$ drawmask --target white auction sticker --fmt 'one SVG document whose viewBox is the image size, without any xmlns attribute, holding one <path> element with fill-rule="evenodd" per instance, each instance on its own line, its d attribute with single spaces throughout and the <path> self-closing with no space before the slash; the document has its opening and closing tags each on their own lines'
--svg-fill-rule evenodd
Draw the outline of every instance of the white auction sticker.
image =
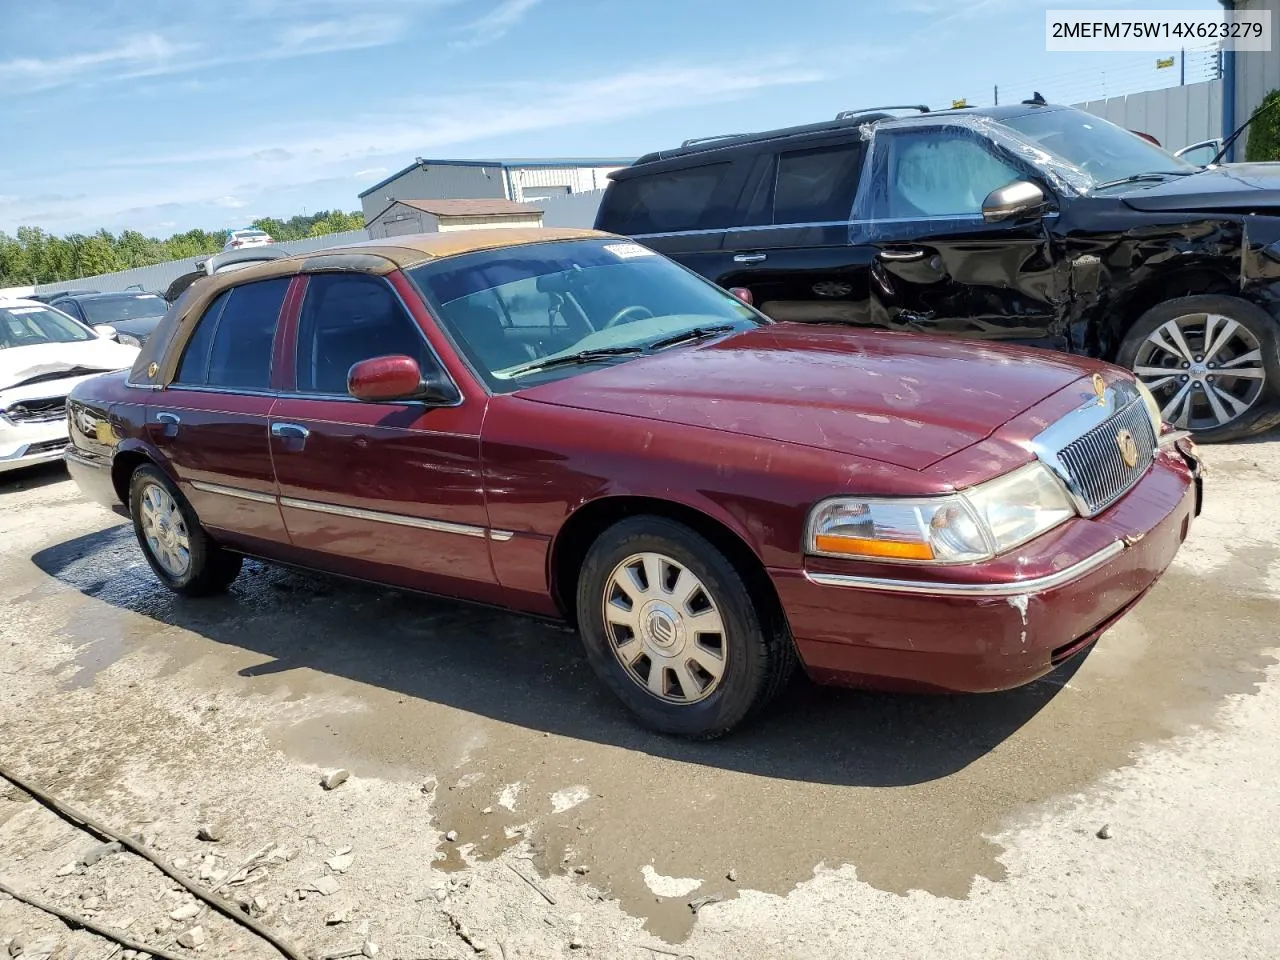
<svg viewBox="0 0 1280 960">
<path fill-rule="evenodd" d="M 654 251 L 634 243 L 605 244 L 603 248 L 621 259 L 628 259 L 655 256 Z"/>
<path fill-rule="evenodd" d="M 1272 12 L 1266 9 L 1244 10 L 1105 10 L 1051 9 L 1046 12 L 1046 50 L 1051 51 L 1117 52 L 1130 51 L 1168 52 L 1195 46 L 1217 46 L 1224 50 L 1239 52 L 1271 52 L 1274 44 Z"/>
</svg>

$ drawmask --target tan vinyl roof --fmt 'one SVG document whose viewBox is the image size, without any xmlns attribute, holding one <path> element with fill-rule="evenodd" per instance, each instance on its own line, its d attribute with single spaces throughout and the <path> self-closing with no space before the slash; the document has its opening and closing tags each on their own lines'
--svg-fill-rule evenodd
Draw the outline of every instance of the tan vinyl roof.
<svg viewBox="0 0 1280 960">
<path fill-rule="evenodd" d="M 520 203 L 505 199 L 398 199 L 393 203 L 400 203 L 418 210 L 442 217 L 508 216 L 519 215 L 541 216 L 543 210 L 536 205 Z"/>
<path fill-rule="evenodd" d="M 176 369 L 178 359 L 198 317 L 202 316 L 209 303 L 227 288 L 254 281 L 307 273 L 346 270 L 381 276 L 431 260 L 482 251 L 543 242 L 610 237 L 614 235 L 590 229 L 525 227 L 468 229 L 442 233 L 414 234 L 342 245 L 278 259 L 196 280 L 181 296 L 146 343 L 134 367 L 129 381 L 136 384 L 168 384 Z"/>
</svg>

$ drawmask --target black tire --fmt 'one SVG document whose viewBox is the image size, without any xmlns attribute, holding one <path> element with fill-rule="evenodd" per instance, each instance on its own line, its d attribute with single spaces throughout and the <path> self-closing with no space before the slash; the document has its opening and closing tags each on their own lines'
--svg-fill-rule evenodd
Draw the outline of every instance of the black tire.
<svg viewBox="0 0 1280 960">
<path fill-rule="evenodd" d="M 129 506 L 135 532 L 143 553 L 156 576 L 170 589 L 180 595 L 190 597 L 206 596 L 224 591 L 240 572 L 244 558 L 223 549 L 208 536 L 191 506 L 168 476 L 152 464 L 143 464 L 136 468 L 130 479 Z M 149 487 L 161 488 L 171 498 L 181 516 L 188 544 L 189 564 L 180 575 L 170 571 L 153 550 L 144 531 L 142 503 Z"/>
<path fill-rule="evenodd" d="M 626 519 L 605 530 L 588 550 L 578 582 L 577 607 L 579 629 L 589 662 L 599 677 L 645 726 L 660 732 L 704 740 L 724 735 L 766 704 L 784 686 L 794 667 L 796 654 L 782 619 L 754 600 L 740 572 L 716 547 L 687 526 L 661 517 L 643 516 Z M 721 648 L 724 652 L 722 672 L 717 685 L 701 699 L 676 703 L 651 693 L 614 653 L 618 634 L 605 623 L 606 590 L 618 565 L 639 554 L 657 554 L 668 558 L 697 578 L 706 592 L 705 598 L 722 620 Z M 643 655 L 651 672 L 656 662 Z M 680 685 L 672 674 L 672 686 Z"/>
<path fill-rule="evenodd" d="M 1152 389 L 1162 407 L 1170 405 L 1184 385 L 1183 376 L 1191 377 L 1189 391 L 1196 410 L 1208 412 L 1191 418 L 1187 425 L 1199 442 L 1212 443 L 1233 440 L 1259 433 L 1280 424 L 1280 323 L 1262 308 L 1243 299 L 1224 295 L 1197 295 L 1168 300 L 1146 311 L 1126 333 L 1117 352 L 1116 363 L 1129 369 L 1168 365 L 1169 377 L 1148 375 L 1141 378 L 1151 386 L 1169 378 L 1169 383 Z M 1176 320 L 1195 361 L 1196 347 L 1204 348 L 1205 315 L 1215 314 L 1239 324 L 1249 337 L 1233 341 L 1242 357 L 1244 340 L 1256 341 L 1265 378 L 1255 396 L 1250 396 L 1253 381 L 1221 374 L 1223 367 L 1215 361 L 1215 371 L 1184 370 L 1178 360 L 1167 351 L 1150 347 L 1147 339 L 1168 323 Z M 1234 415 L 1217 426 L 1207 392 L 1216 380 L 1218 392 L 1215 396 L 1221 409 Z M 1237 414 L 1231 400 L 1220 399 L 1225 392 L 1234 394 L 1236 403 L 1250 402 L 1247 408 Z M 1197 383 L 1193 376 L 1197 372 L 1215 380 Z M 1216 341 L 1223 327 L 1219 322 L 1213 334 Z M 1214 356 L 1224 356 L 1229 343 Z"/>
</svg>

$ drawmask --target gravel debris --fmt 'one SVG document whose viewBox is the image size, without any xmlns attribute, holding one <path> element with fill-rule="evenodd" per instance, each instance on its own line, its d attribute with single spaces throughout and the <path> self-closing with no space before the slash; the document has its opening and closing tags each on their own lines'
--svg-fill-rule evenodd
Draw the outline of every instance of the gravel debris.
<svg viewBox="0 0 1280 960">
<path fill-rule="evenodd" d="M 329 791 L 333 790 L 340 786 L 348 780 L 350 775 L 349 771 L 342 769 L 337 769 L 323 775 L 320 784 L 324 790 Z"/>
</svg>

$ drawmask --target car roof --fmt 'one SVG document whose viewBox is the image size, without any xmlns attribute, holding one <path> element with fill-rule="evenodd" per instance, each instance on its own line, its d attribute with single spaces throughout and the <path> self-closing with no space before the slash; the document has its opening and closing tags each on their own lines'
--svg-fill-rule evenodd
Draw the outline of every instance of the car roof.
<svg viewBox="0 0 1280 960">
<path fill-rule="evenodd" d="M 705 138 L 685 142 L 680 147 L 651 152 L 639 158 L 631 166 L 610 174 L 610 179 L 621 180 L 640 172 L 637 168 L 654 162 L 752 147 L 778 140 L 835 133 L 845 130 L 855 130 L 868 124 L 890 128 L 898 124 L 925 125 L 934 119 L 941 124 L 954 117 L 980 117 L 1000 122 L 1038 111 L 1045 112 L 1072 109 L 1064 106 L 1035 102 L 1026 102 L 996 106 L 946 109 L 934 111 L 912 107 L 916 112 L 906 116 L 896 116 L 885 111 L 909 108 L 901 107 L 872 108 L 862 111 L 844 111 L 832 120 L 748 133 Z"/>
<path fill-rule="evenodd" d="M 60 298 L 72 300 L 79 302 L 145 297 L 158 297 L 159 295 L 152 291 L 143 291 L 134 290 L 130 291 L 100 292 L 95 293 L 73 294 Z"/>
<path fill-rule="evenodd" d="M 0 307 L 27 306 L 44 307 L 48 307 L 49 305 L 39 301 L 21 297 L 0 297 Z"/>
<path fill-rule="evenodd" d="M 199 318 L 211 302 L 226 289 L 252 282 L 313 273 L 348 271 L 381 276 L 433 260 L 536 243 L 599 238 L 624 239 L 592 229 L 531 227 L 473 229 L 368 240 L 274 259 L 240 269 L 197 278 L 174 303 L 163 321 L 147 342 L 130 375 L 130 382 L 141 385 L 166 384 L 176 371 L 177 357 Z"/>
</svg>

